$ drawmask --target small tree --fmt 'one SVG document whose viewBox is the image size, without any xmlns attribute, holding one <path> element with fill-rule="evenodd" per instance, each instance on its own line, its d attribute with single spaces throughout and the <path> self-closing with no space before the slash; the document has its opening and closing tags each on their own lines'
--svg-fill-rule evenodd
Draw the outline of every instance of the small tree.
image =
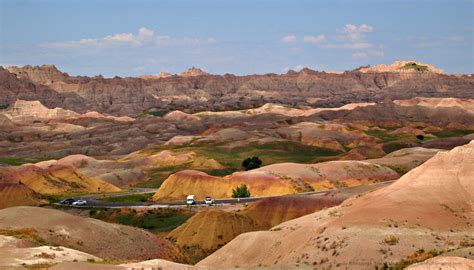
<svg viewBox="0 0 474 270">
<path fill-rule="evenodd" d="M 232 197 L 235 198 L 244 198 L 249 197 L 251 196 L 250 192 L 245 184 L 241 184 L 241 185 L 232 190 Z"/>
<path fill-rule="evenodd" d="M 242 163 L 242 165 L 247 171 L 253 169 L 258 168 L 262 165 L 262 161 L 257 157 L 256 156 L 249 158 L 245 159 Z"/>
</svg>

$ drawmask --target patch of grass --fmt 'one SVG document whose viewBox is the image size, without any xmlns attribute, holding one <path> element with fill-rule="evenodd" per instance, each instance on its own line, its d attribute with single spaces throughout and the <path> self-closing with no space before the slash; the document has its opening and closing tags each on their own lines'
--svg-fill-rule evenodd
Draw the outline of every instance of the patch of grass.
<svg viewBox="0 0 474 270">
<path fill-rule="evenodd" d="M 381 130 L 367 130 L 363 132 L 365 133 L 365 134 L 370 136 L 375 137 L 380 139 L 382 143 L 384 142 L 388 142 L 400 139 L 402 138 L 415 137 L 414 135 L 404 134 L 390 134 L 385 131 Z"/>
<path fill-rule="evenodd" d="M 155 116 L 162 117 L 168 113 L 170 111 L 157 111 L 149 112 L 151 111 L 147 112 L 146 113 L 146 114 Z"/>
<path fill-rule="evenodd" d="M 432 133 L 436 136 L 440 138 L 457 137 L 462 137 L 469 134 L 474 133 L 474 130 L 470 130 L 454 129 L 447 129 L 445 130 L 441 130 L 443 131 Z"/>
<path fill-rule="evenodd" d="M 128 203 L 133 203 L 146 202 L 151 200 L 151 197 L 155 194 L 153 193 L 147 193 L 145 194 L 134 194 L 122 196 L 115 197 L 111 197 L 99 199 L 99 200 L 109 202 Z"/>
<path fill-rule="evenodd" d="M 22 165 L 28 163 L 36 163 L 41 161 L 45 159 L 34 158 L 18 157 L 0 157 L 0 163 L 9 164 L 7 165 L 17 166 Z"/>
<path fill-rule="evenodd" d="M 53 204 L 54 203 L 58 203 L 62 200 L 61 196 L 57 195 L 48 195 L 47 198 L 48 202 Z"/>
<path fill-rule="evenodd" d="M 94 218 L 109 222 L 119 223 L 125 225 L 137 227 L 148 230 L 152 232 L 167 232 L 171 231 L 179 226 L 192 216 L 190 212 L 174 209 L 156 209 L 140 212 L 127 209 L 122 209 L 118 210 L 114 209 L 101 209 L 96 211 L 90 211 L 89 213 L 92 218 Z"/>
<path fill-rule="evenodd" d="M 201 170 L 204 172 L 210 175 L 215 176 L 225 176 L 233 173 L 234 172 L 238 171 L 238 169 L 232 168 L 223 168 L 225 169 L 221 169 L 205 170 Z"/>
<path fill-rule="evenodd" d="M 419 142 L 412 142 L 394 141 L 396 142 L 392 142 L 384 144 L 383 144 L 382 148 L 384 152 L 389 153 L 405 148 L 414 147 L 420 144 Z"/>
<path fill-rule="evenodd" d="M 240 168 L 242 164 L 242 161 L 250 156 L 258 156 L 263 162 L 262 166 L 268 165 L 276 163 L 287 162 L 306 163 L 311 161 L 318 157 L 325 156 L 335 156 L 341 154 L 341 152 L 336 150 L 305 145 L 297 142 L 287 141 L 285 142 L 279 142 L 263 144 L 252 143 L 241 147 L 236 147 L 231 150 L 227 149 L 223 146 L 208 147 L 194 150 L 197 152 L 209 158 L 213 158 L 228 168 Z"/>
<path fill-rule="evenodd" d="M 230 174 L 243 168 L 242 163 L 246 158 L 256 156 L 260 158 L 263 162 L 262 166 L 278 163 L 286 162 L 307 163 L 312 163 L 317 157 L 327 157 L 340 155 L 343 152 L 331 149 L 304 145 L 300 143 L 291 141 L 286 141 L 282 142 L 276 142 L 264 144 L 253 143 L 243 146 L 230 149 L 226 147 L 226 143 L 204 143 L 180 146 L 166 145 L 147 150 L 150 154 L 165 150 L 171 150 L 178 154 L 194 151 L 198 156 L 203 156 L 217 161 L 226 168 L 220 169 L 200 170 L 214 176 L 222 176 Z M 164 167 L 152 169 L 147 172 L 150 180 L 134 185 L 137 187 L 159 188 L 164 181 L 172 174 L 185 169 L 189 168 L 191 163 L 172 167 Z"/>
</svg>

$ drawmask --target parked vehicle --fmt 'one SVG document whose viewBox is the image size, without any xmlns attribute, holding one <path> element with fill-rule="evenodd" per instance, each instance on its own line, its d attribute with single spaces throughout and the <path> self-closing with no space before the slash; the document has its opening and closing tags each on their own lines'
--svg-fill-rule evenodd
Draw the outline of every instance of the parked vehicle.
<svg viewBox="0 0 474 270">
<path fill-rule="evenodd" d="M 211 205 L 215 203 L 215 200 L 209 196 L 206 196 L 204 200 L 204 203 L 207 205 Z"/>
<path fill-rule="evenodd" d="M 76 200 L 72 198 L 68 198 L 66 199 L 65 199 L 59 202 L 59 204 L 64 205 L 70 205 L 76 201 Z"/>
<path fill-rule="evenodd" d="M 71 204 L 74 206 L 80 206 L 87 205 L 87 201 L 83 200 L 79 200 L 75 201 Z"/>
<path fill-rule="evenodd" d="M 186 200 L 186 204 L 189 205 L 194 205 L 196 203 L 195 199 L 195 195 L 188 195 Z"/>
</svg>

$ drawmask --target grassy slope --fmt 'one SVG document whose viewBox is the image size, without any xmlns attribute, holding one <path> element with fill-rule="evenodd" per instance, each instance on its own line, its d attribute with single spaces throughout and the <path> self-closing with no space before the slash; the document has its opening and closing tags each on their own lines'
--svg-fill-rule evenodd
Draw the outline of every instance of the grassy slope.
<svg viewBox="0 0 474 270">
<path fill-rule="evenodd" d="M 187 145 L 178 147 L 166 146 L 157 147 L 151 151 L 157 152 L 167 149 L 172 150 L 178 153 L 183 153 L 192 151 L 200 156 L 204 156 L 210 159 L 214 159 L 226 167 L 224 169 L 210 170 L 201 170 L 211 175 L 218 176 L 224 176 L 240 170 L 242 161 L 248 157 L 257 156 L 263 161 L 263 166 L 272 164 L 285 162 L 308 163 L 312 162 L 315 158 L 320 157 L 335 156 L 341 154 L 341 152 L 330 149 L 323 148 L 304 145 L 297 142 L 288 141 L 284 142 L 272 143 L 262 145 L 262 144 L 253 143 L 243 146 L 230 149 L 224 144 L 215 144 Z M 137 186 L 158 188 L 169 175 L 190 167 L 186 166 L 181 166 L 158 168 L 148 171 L 151 180 L 144 183 L 137 184 Z"/>
<path fill-rule="evenodd" d="M 90 217 L 109 222 L 137 227 L 148 230 L 155 233 L 160 232 L 167 232 L 171 231 L 179 226 L 192 216 L 192 213 L 176 209 L 170 209 L 164 208 L 162 209 L 155 209 L 142 212 L 138 212 L 134 210 L 126 209 L 93 209 L 89 211 Z"/>
</svg>

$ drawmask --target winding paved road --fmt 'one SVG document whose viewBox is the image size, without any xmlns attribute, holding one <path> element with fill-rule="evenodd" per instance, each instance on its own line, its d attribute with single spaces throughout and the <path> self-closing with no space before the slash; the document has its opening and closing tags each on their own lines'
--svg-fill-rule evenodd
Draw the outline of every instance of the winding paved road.
<svg viewBox="0 0 474 270">
<path fill-rule="evenodd" d="M 87 205 L 83 206 L 75 206 L 67 205 L 71 207 L 89 207 L 112 208 L 142 207 L 154 207 L 187 206 L 186 200 L 170 202 L 142 202 L 132 203 L 110 202 L 99 200 L 105 198 L 120 197 L 130 195 L 155 193 L 157 189 L 145 188 L 132 188 L 125 192 L 102 194 L 96 194 L 74 197 L 77 199 L 81 199 L 87 201 Z M 269 196 L 242 198 L 233 198 L 215 199 L 215 205 L 234 204 L 252 202 L 268 198 L 292 195 L 325 195 L 330 192 L 339 191 L 346 189 L 351 189 L 351 187 L 347 188 L 341 189 L 332 189 L 321 191 L 307 192 L 303 193 Z M 387 185 L 394 182 L 395 180 L 390 181 L 380 182 L 369 185 L 371 186 L 382 185 Z M 204 201 L 196 201 L 196 205 L 204 205 Z"/>
</svg>

